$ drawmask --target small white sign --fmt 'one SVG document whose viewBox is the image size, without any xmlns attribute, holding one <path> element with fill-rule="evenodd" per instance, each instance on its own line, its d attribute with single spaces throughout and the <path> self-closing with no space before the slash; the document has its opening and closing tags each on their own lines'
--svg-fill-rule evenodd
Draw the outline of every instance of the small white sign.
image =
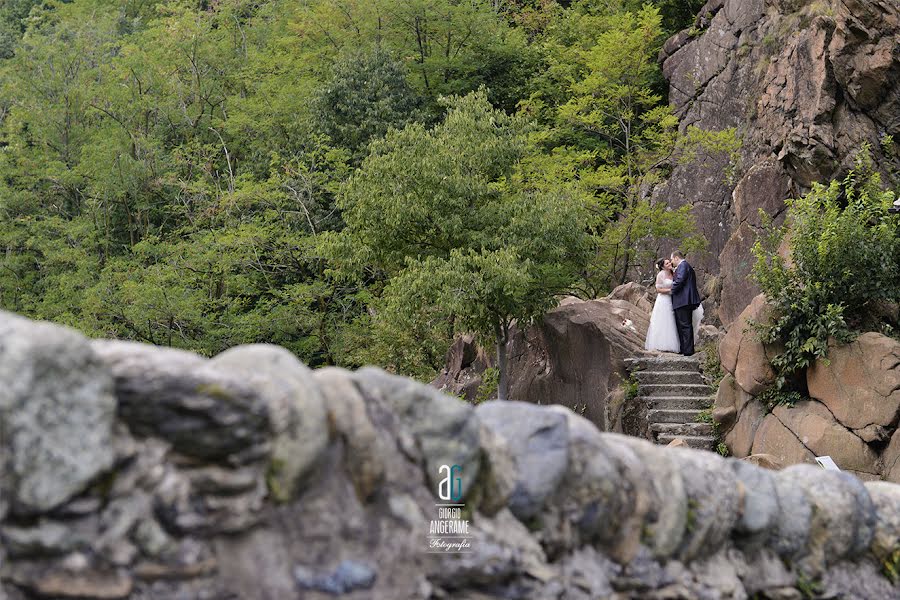
<svg viewBox="0 0 900 600">
<path fill-rule="evenodd" d="M 830 456 L 815 457 L 816 462 L 825 470 L 840 471 L 839 467 L 836 464 Z"/>
</svg>

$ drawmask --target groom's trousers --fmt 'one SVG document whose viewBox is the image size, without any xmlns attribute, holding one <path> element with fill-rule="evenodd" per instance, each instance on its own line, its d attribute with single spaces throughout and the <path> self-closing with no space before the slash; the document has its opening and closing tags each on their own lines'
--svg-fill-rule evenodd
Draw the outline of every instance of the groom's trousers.
<svg viewBox="0 0 900 600">
<path fill-rule="evenodd" d="M 676 308 L 674 311 L 677 331 L 678 335 L 681 354 L 687 356 L 694 354 L 693 312 L 696 307 L 688 305 L 683 307 Z"/>
</svg>

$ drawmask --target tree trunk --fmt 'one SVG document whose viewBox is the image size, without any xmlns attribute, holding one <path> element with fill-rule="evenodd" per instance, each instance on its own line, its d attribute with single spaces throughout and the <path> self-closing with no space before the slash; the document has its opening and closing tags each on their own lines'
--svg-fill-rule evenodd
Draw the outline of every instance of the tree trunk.
<svg viewBox="0 0 900 600">
<path fill-rule="evenodd" d="M 496 327 L 497 341 L 497 367 L 499 371 L 499 379 L 497 393 L 498 400 L 507 400 L 508 383 L 507 354 L 508 332 L 509 326 L 499 321 Z"/>
</svg>

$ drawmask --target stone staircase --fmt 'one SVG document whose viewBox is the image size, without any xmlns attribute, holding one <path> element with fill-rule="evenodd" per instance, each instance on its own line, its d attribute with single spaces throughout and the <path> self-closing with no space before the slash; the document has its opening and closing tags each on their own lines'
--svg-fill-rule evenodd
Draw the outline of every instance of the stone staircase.
<svg viewBox="0 0 900 600">
<path fill-rule="evenodd" d="M 714 400 L 711 389 L 705 382 L 701 373 L 699 356 L 686 357 L 674 354 L 664 354 L 631 359 L 628 363 L 633 376 L 639 382 L 638 395 L 633 401 L 646 407 L 646 417 L 648 424 L 648 436 L 656 443 L 665 445 L 680 437 L 688 447 L 715 450 L 716 440 L 712 424 L 696 421 L 701 412 L 710 408 Z"/>
</svg>

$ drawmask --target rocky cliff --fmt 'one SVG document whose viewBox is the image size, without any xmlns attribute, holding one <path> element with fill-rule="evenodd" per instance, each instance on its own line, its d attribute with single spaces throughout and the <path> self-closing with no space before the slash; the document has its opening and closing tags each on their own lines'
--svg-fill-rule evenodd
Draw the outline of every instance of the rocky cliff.
<svg viewBox="0 0 900 600">
<path fill-rule="evenodd" d="M 525 328 L 513 327 L 508 347 L 509 388 L 506 397 L 538 404 L 560 404 L 587 418 L 602 430 L 622 431 L 623 399 L 622 382 L 629 377 L 625 361 L 642 352 L 654 299 L 647 288 L 632 282 L 618 287 L 605 298 L 583 301 L 573 297 L 565 298 L 558 307 L 547 312 L 540 323 Z M 462 336 L 449 348 L 445 370 L 431 383 L 437 388 L 473 401 L 482 382 L 481 374 L 495 362 L 470 336 Z"/>
<path fill-rule="evenodd" d="M 783 213 L 785 199 L 806 192 L 813 182 L 827 180 L 845 173 L 862 144 L 869 144 L 879 163 L 887 169 L 900 167 L 900 143 L 886 148 L 881 143 L 890 134 L 900 139 L 900 5 L 894 0 L 710 0 L 698 15 L 695 27 L 668 40 L 660 56 L 670 91 L 670 101 L 681 120 L 682 131 L 691 125 L 710 130 L 736 129 L 743 143 L 737 179 L 726 182 L 723 165 L 711 160 L 676 166 L 669 180 L 654 193 L 657 198 L 674 206 L 692 204 L 702 231 L 710 242 L 710 255 L 692 259 L 706 279 L 717 275 L 719 317 L 726 326 L 733 322 L 754 295 L 747 290 L 751 259 L 749 251 L 760 225 L 759 209 L 778 220 Z"/>
<path fill-rule="evenodd" d="M 398 600 L 457 597 L 471 599 L 705 598 L 900 597 L 896 580 L 900 542 L 900 487 L 802 465 L 774 472 L 708 452 L 666 448 L 634 438 L 602 432 L 565 407 L 491 401 L 475 407 L 424 385 L 374 369 L 310 371 L 283 349 L 264 345 L 237 347 L 209 360 L 186 352 L 131 343 L 87 340 L 69 329 L 0 314 L 0 598 L 280 600 L 330 598 Z"/>
</svg>

